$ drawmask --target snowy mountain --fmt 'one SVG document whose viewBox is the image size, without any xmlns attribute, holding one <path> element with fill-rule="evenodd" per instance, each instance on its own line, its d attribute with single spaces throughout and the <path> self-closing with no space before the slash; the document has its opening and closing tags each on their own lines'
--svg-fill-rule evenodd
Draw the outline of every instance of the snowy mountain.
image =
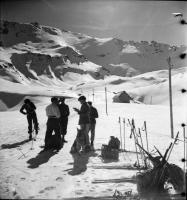
<svg viewBox="0 0 187 200">
<path fill-rule="evenodd" d="M 148 42 L 146 41 L 137 42 L 133 41 L 125 41 L 115 38 L 109 39 L 104 41 L 96 38 L 90 38 L 85 41 L 75 44 L 75 47 L 91 61 L 97 64 L 102 66 L 110 72 L 110 74 L 122 76 L 132 76 L 143 73 L 153 71 L 165 69 L 168 67 L 167 59 L 170 55 L 172 57 L 172 61 L 175 68 L 185 67 L 185 61 L 178 58 L 181 52 L 185 51 L 186 47 L 182 46 L 181 47 L 173 46 L 167 45 L 169 44 L 158 43 L 155 41 Z"/>
<path fill-rule="evenodd" d="M 43 95 L 41 96 L 61 95 L 74 97 L 83 90 L 91 90 L 94 88 L 101 88 L 106 84 L 110 85 L 110 89 L 115 93 L 111 93 L 111 99 L 114 97 L 116 92 L 121 92 L 126 91 L 134 99 L 143 103 L 164 104 L 168 104 L 168 68 L 167 59 L 170 55 L 172 59 L 174 79 L 172 84 L 176 84 L 175 97 L 175 103 L 180 95 L 178 91 L 181 86 L 179 84 L 185 85 L 186 67 L 185 59 L 179 59 L 179 55 L 186 50 L 185 46 L 178 47 L 165 44 L 158 43 L 154 41 L 150 42 L 142 41 L 143 42 L 125 41 L 114 38 L 95 38 L 79 33 L 75 33 L 51 27 L 40 25 L 36 22 L 32 23 L 23 24 L 15 22 L 1 21 L 0 26 L 1 39 L 0 56 L 0 79 L 1 89 L 0 87 L 1 110 L 6 110 L 12 106 L 16 106 L 17 102 L 9 103 L 9 99 L 17 98 L 17 94 L 22 95 L 17 99 L 23 99 L 24 96 Z"/>
<path fill-rule="evenodd" d="M 1 68 L 0 75 L 15 82 L 28 82 L 28 80 L 38 80 L 39 82 L 43 82 L 42 79 L 56 79 L 59 83 L 59 80 L 63 82 L 63 78 L 66 73 L 75 73 L 84 75 L 88 75 L 87 74 L 96 79 L 103 78 L 102 70 L 101 66 L 99 66 L 87 60 L 85 56 L 81 54 L 73 47 L 67 44 L 63 38 L 62 32 L 57 29 L 49 27 L 41 26 L 36 23 L 26 24 L 21 24 L 14 22 L 1 21 L 1 55 Z"/>
<path fill-rule="evenodd" d="M 138 161 L 143 168 L 145 163 L 141 151 L 134 153 L 138 150 L 135 145 L 136 140 L 132 137 L 132 128 L 128 121 L 134 120 L 135 132 L 141 134 L 142 146 L 146 147 L 156 157 L 155 146 L 160 152 L 163 156 L 170 143 L 175 143 L 171 136 L 169 106 L 168 72 L 166 58 L 171 54 L 174 65 L 172 71 L 172 77 L 174 136 L 179 131 L 179 136 L 176 145 L 172 146 L 172 151 L 167 160 L 170 164 L 174 164 L 183 169 L 184 164 L 181 160 L 184 154 L 183 128 L 180 124 L 186 122 L 186 95 L 180 91 L 187 85 L 187 66 L 178 56 L 186 47 L 171 47 L 165 44 L 142 42 L 124 41 L 113 38 L 103 39 L 95 38 L 82 34 L 39 25 L 38 23 L 26 24 L 11 22 L 1 22 L 0 29 L 1 34 L 0 61 L 0 154 L 1 167 L 0 174 L 1 179 L 0 186 L 0 199 L 88 199 L 115 199 L 114 194 L 118 190 L 122 194 L 129 194 L 128 199 L 139 199 L 137 177 L 141 170 L 136 166 Z M 66 138 L 68 142 L 58 151 L 53 150 L 43 151 L 47 118 L 45 110 L 50 101 L 50 96 L 59 96 L 72 97 L 65 100 L 69 106 L 70 112 Z M 86 153 L 69 154 L 71 147 L 76 137 L 78 120 L 79 116 L 73 109 L 75 107 L 79 108 L 81 104 L 76 100 L 80 93 L 85 95 L 88 100 L 93 101 L 93 105 L 97 108 L 99 115 L 97 120 L 94 144 L 95 151 Z M 21 114 L 19 110 L 25 98 L 31 99 L 35 104 L 40 129 L 35 141 L 28 141 L 28 128 L 26 116 Z M 114 136 L 120 139 L 122 151 L 119 151 L 119 160 L 106 159 L 101 157 L 102 145 L 108 143 L 110 136 Z M 175 195 L 173 199 L 179 199 L 170 184 L 167 190 L 171 195 Z M 132 100 L 141 103 L 137 104 L 126 103 Z M 127 102 L 122 104 L 118 102 Z M 145 172 L 142 168 L 141 172 Z"/>
<path fill-rule="evenodd" d="M 187 48 L 183 46 L 179 47 L 158 43 L 154 41 L 150 43 L 145 41 L 139 42 L 129 41 L 125 41 L 115 38 L 101 39 L 88 36 L 83 34 L 62 30 L 62 31 L 56 28 L 39 25 L 37 22 L 28 24 L 22 24 L 14 22 L 1 21 L 0 27 L 1 35 L 1 61 L 5 62 L 1 66 L 1 75 L 4 76 L 8 74 L 13 77 L 13 81 L 20 82 L 20 76 L 22 80 L 26 78 L 37 80 L 44 76 L 50 78 L 56 78 L 62 81 L 65 74 L 70 72 L 80 74 L 88 74 L 95 79 L 100 79 L 104 77 L 104 75 L 115 75 L 128 77 L 147 72 L 165 69 L 167 68 L 167 59 L 169 55 L 173 57 L 172 61 L 175 68 L 185 67 L 185 62 L 177 56 Z M 16 77 L 11 72 L 18 73 Z"/>
</svg>

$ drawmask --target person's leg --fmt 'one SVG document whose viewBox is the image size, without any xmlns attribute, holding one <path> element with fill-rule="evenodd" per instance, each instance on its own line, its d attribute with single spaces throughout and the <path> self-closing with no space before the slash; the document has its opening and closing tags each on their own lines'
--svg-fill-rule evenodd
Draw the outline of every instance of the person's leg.
<svg viewBox="0 0 187 200">
<path fill-rule="evenodd" d="M 80 128 L 82 132 L 83 136 L 84 134 L 85 141 L 85 145 L 89 145 L 89 134 L 88 136 L 89 128 L 89 124 L 80 124 Z"/>
<path fill-rule="evenodd" d="M 61 146 L 61 140 L 60 125 L 60 121 L 58 119 L 54 119 L 53 127 L 55 134 L 55 135 L 57 139 L 57 145 L 56 143 L 57 148 L 60 148 Z"/>
<path fill-rule="evenodd" d="M 94 144 L 95 134 L 95 126 L 96 124 L 95 123 L 91 123 L 90 125 L 91 137 L 91 146 L 95 145 Z"/>
<path fill-rule="evenodd" d="M 38 128 L 39 130 L 38 123 L 37 116 L 35 112 L 33 114 L 33 120 L 34 128 L 37 135 L 38 133 Z"/>
<path fill-rule="evenodd" d="M 59 120 L 60 132 L 62 136 L 63 133 L 63 122 L 61 117 Z"/>
<path fill-rule="evenodd" d="M 27 115 L 28 127 L 29 140 L 30 139 L 32 139 L 32 116 L 31 115 Z"/>
<path fill-rule="evenodd" d="M 49 146 L 50 139 L 52 135 L 53 129 L 53 123 L 52 119 L 48 119 L 47 124 L 47 128 L 45 138 L 45 148 L 48 148 Z"/>
<path fill-rule="evenodd" d="M 67 132 L 67 130 L 68 118 L 64 118 L 62 121 L 62 138 L 63 142 L 68 142 L 65 140 L 65 136 Z"/>
<path fill-rule="evenodd" d="M 89 145 L 90 144 L 89 139 L 89 133 L 88 135 L 90 128 L 90 124 L 85 124 L 85 130 L 86 140 L 86 144 Z"/>
</svg>

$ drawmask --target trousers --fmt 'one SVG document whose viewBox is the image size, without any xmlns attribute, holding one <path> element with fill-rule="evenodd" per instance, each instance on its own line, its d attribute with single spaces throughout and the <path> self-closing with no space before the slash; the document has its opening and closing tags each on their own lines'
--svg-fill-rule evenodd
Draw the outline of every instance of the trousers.
<svg viewBox="0 0 187 200">
<path fill-rule="evenodd" d="M 80 124 L 80 127 L 81 131 L 85 138 L 85 145 L 89 145 L 89 135 L 88 135 L 90 127 L 90 124 Z"/>
<path fill-rule="evenodd" d="M 36 112 L 32 112 L 34 113 L 27 114 L 28 128 L 28 133 L 31 134 L 32 132 L 32 126 L 34 123 L 34 128 L 37 133 L 38 131 L 38 122 L 36 114 Z"/>
<path fill-rule="evenodd" d="M 95 137 L 95 129 L 96 123 L 90 123 L 90 129 L 89 129 L 91 133 L 91 145 L 93 145 Z"/>
<path fill-rule="evenodd" d="M 67 131 L 68 119 L 69 118 L 60 118 L 60 129 L 61 135 L 66 135 Z"/>
<path fill-rule="evenodd" d="M 52 135 L 53 131 L 54 131 L 56 138 L 56 142 L 55 146 L 59 146 L 60 148 L 61 142 L 61 137 L 60 130 L 59 119 L 55 118 L 48 118 L 47 124 L 47 128 L 45 138 L 45 147 L 46 147 L 50 146 L 51 138 L 52 140 Z"/>
</svg>

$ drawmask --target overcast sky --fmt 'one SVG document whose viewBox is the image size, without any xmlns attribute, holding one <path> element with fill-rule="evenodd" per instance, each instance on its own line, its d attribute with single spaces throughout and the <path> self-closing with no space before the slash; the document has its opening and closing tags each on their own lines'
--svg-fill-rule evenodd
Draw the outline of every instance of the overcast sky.
<svg viewBox="0 0 187 200">
<path fill-rule="evenodd" d="M 170 44 L 178 45 L 187 44 L 187 26 L 183 26 L 179 24 L 177 19 L 171 14 L 174 12 L 180 12 L 184 14 L 185 19 L 187 19 L 187 3 L 184 1 L 145 1 L 105 0 L 6 0 L 1 1 L 1 17 L 2 19 L 20 22 L 32 22 L 36 21 L 43 25 L 47 25 L 76 32 L 87 34 L 91 36 L 104 38 L 109 37 L 117 37 L 126 40 L 133 40 L 138 41 L 145 40 L 149 41 L 153 40 Z"/>
</svg>

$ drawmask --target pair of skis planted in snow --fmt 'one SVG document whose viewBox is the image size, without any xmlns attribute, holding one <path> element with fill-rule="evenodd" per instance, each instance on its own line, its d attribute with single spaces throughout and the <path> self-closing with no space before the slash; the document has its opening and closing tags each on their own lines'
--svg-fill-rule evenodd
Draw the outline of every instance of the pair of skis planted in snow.
<svg viewBox="0 0 187 200">
<path fill-rule="evenodd" d="M 134 120 L 133 118 L 131 122 L 128 118 L 128 124 L 130 125 L 131 129 L 130 139 L 131 137 L 132 139 L 132 135 L 133 136 L 135 144 L 135 148 L 137 159 L 137 165 L 140 166 L 140 161 L 138 155 L 140 152 L 142 156 L 142 158 L 144 161 L 145 167 L 147 167 L 146 159 L 145 154 L 142 150 L 142 149 L 137 146 L 137 142 L 139 145 L 139 139 L 137 138 L 140 138 L 140 143 L 142 146 L 143 148 L 143 141 L 141 131 L 139 127 L 138 132 L 139 133 L 137 133 Z M 127 151 L 125 148 L 126 137 L 125 134 L 126 134 L 125 130 L 126 122 L 124 117 L 122 122 L 121 116 L 120 118 L 119 116 L 119 120 L 118 123 L 119 121 L 120 135 L 120 140 L 121 146 L 120 144 L 121 150 L 122 150 Z M 143 130 L 145 131 L 146 137 L 146 144 L 147 150 L 149 153 L 149 148 L 147 132 L 147 128 L 146 121 L 144 121 L 144 126 Z M 124 130 L 124 135 L 123 142 L 122 141 L 122 127 L 121 123 L 123 122 Z M 121 144 L 123 143 L 123 145 Z M 138 150 L 139 148 L 139 152 Z"/>
</svg>

